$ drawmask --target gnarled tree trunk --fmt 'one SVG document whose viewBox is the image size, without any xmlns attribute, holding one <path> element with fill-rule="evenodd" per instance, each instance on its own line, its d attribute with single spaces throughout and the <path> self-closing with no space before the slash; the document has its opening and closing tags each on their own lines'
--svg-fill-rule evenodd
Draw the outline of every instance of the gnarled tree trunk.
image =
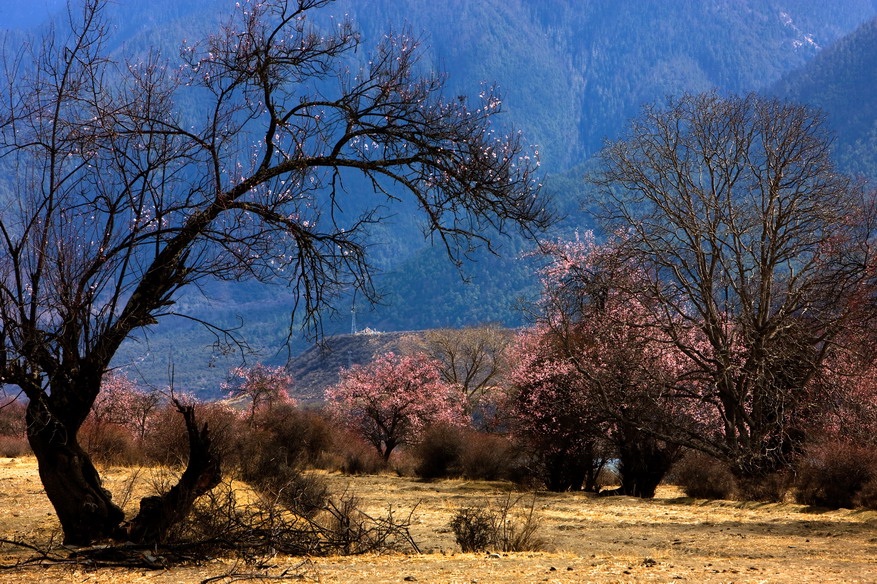
<svg viewBox="0 0 877 584">
<path fill-rule="evenodd" d="M 38 461 L 40 477 L 47 495 L 55 509 L 62 526 L 65 545 L 88 545 L 97 540 L 119 536 L 119 527 L 124 518 L 123 510 L 113 503 L 111 493 L 103 487 L 100 477 L 89 456 L 77 442 L 78 425 L 56 415 L 48 400 L 52 398 L 44 396 L 41 400 L 32 400 L 28 405 L 26 416 L 28 440 Z"/>
<path fill-rule="evenodd" d="M 61 523 L 65 544 L 83 546 L 105 539 L 127 540 L 137 543 L 162 543 L 170 528 L 186 516 L 197 498 L 217 485 L 221 478 L 220 457 L 210 438 L 207 425 L 198 427 L 193 406 L 183 406 L 175 402 L 185 421 L 189 437 L 190 453 L 188 465 L 177 485 L 161 496 L 146 497 L 141 500 L 140 511 L 127 528 L 123 526 L 125 512 L 113 502 L 111 493 L 103 488 L 100 476 L 89 456 L 77 442 L 76 435 L 84 417 L 72 413 L 70 403 L 65 411 L 59 413 L 59 406 L 53 403 L 50 396 L 43 395 L 40 399 L 30 401 L 27 410 L 27 428 L 28 438 L 38 462 L 41 481 Z"/>
<path fill-rule="evenodd" d="M 141 500 L 139 513 L 131 522 L 128 532 L 129 540 L 136 543 L 161 543 L 165 540 L 168 530 L 188 515 L 196 499 L 218 485 L 221 479 L 221 462 L 220 457 L 210 438 L 207 424 L 198 427 L 193 406 L 184 406 L 175 401 L 176 408 L 184 417 L 189 439 L 190 451 L 188 465 L 177 484 L 166 493 L 160 496 L 145 497 Z"/>
<path fill-rule="evenodd" d="M 619 463 L 619 473 L 621 477 L 621 488 L 605 494 L 616 494 L 644 498 L 654 498 L 656 489 L 674 462 L 678 460 L 681 449 L 678 445 L 667 443 L 652 436 L 647 431 L 630 424 L 622 424 L 615 437 L 618 449 Z"/>
</svg>

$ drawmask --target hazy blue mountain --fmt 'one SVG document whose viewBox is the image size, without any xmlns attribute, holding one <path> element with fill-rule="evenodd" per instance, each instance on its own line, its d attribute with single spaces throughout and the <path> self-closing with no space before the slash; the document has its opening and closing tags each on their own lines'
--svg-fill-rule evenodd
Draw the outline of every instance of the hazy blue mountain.
<svg viewBox="0 0 877 584">
<path fill-rule="evenodd" d="M 389 28 L 407 27 L 427 44 L 432 62 L 449 72 L 452 91 L 471 95 L 477 83 L 497 83 L 505 95 L 508 115 L 539 149 L 550 172 L 564 171 L 599 149 L 604 138 L 614 136 L 643 103 L 663 99 L 667 94 L 715 89 L 742 93 L 771 84 L 787 72 L 803 65 L 823 48 L 876 14 L 873 0 L 838 0 L 831 2 L 808 0 L 443 0 L 416 2 L 387 0 L 341 0 L 337 5 L 361 25 L 366 44 Z"/>
<path fill-rule="evenodd" d="M 643 103 L 662 99 L 669 94 L 710 89 L 739 92 L 767 87 L 788 72 L 801 67 L 820 51 L 877 14 L 873 0 L 622 0 L 339 0 L 314 15 L 314 21 L 325 24 L 349 15 L 362 31 L 363 56 L 388 31 L 409 31 L 424 44 L 424 64 L 447 71 L 449 93 L 476 97 L 483 84 L 497 84 L 504 95 L 508 118 L 538 149 L 548 172 L 563 172 L 599 149 L 604 138 L 613 136 Z M 230 0 L 151 0 L 147 2 L 120 0 L 109 4 L 106 15 L 113 24 L 115 44 L 128 54 L 159 46 L 171 60 L 184 39 L 190 42 L 216 26 L 237 2 Z M 64 0 L 36 0 L 26 3 L 0 2 L 0 26 L 15 28 L 32 27 L 38 14 L 64 13 Z"/>
<path fill-rule="evenodd" d="M 835 154 L 840 165 L 846 171 L 867 176 L 873 179 L 877 177 L 877 101 L 874 97 L 877 93 L 877 20 L 871 20 L 820 53 L 805 66 L 786 75 L 773 89 L 776 94 L 790 100 L 814 105 L 824 110 L 829 124 L 836 133 Z"/>
<path fill-rule="evenodd" d="M 354 57 L 362 60 L 387 31 L 408 31 L 423 42 L 423 67 L 446 71 L 448 95 L 476 99 L 483 86 L 496 83 L 504 95 L 504 126 L 519 128 L 541 156 L 548 189 L 556 194 L 558 211 L 566 218 L 558 226 L 558 234 L 591 227 L 591 218 L 580 210 L 579 201 L 585 194 L 583 166 L 605 139 L 614 137 L 643 104 L 687 91 L 744 92 L 768 88 L 827 109 L 839 133 L 839 151 L 850 167 L 871 165 L 877 134 L 873 99 L 875 56 L 874 32 L 877 0 L 529 0 L 339 0 L 312 17 L 319 26 L 330 26 L 332 19 L 350 17 L 362 31 L 362 47 Z M 379 226 L 373 238 L 376 263 L 384 273 L 376 279 L 386 302 L 375 309 L 359 308 L 360 324 L 385 331 L 491 322 L 514 326 L 525 319 L 512 305 L 537 291 L 532 262 L 519 260 L 528 244 L 515 238 L 505 242 L 500 257 L 478 252 L 461 273 L 421 236 L 414 216 L 403 208 L 394 219 Z M 191 42 L 217 26 L 234 6 L 235 0 L 118 0 L 107 5 L 107 18 L 112 24 L 114 50 L 120 58 L 158 47 L 172 64 L 182 41 Z M 266 360 L 283 361 L 291 301 L 286 289 L 222 282 L 179 299 L 197 315 L 216 317 L 227 327 L 243 323 L 242 335 Z M 177 386 L 212 390 L 238 355 L 216 355 L 209 347 L 214 338 L 186 321 L 164 321 L 137 343 L 125 345 L 117 364 L 139 363 L 146 377 L 156 383 L 166 383 L 172 362 Z M 0 27 L 11 30 L 5 50 L 20 46 L 22 30 L 36 28 L 47 13 L 66 15 L 63 0 L 0 1 Z M 326 333 L 350 332 L 350 301 L 344 300 L 326 322 Z M 348 202 L 353 208 L 366 189 L 351 188 Z M 305 346 L 296 339 L 293 352 Z"/>
</svg>

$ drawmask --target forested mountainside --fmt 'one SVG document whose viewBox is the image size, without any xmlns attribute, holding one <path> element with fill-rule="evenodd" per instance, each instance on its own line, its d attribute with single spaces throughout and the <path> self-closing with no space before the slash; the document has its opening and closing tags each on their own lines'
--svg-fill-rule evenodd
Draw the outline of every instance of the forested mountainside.
<svg viewBox="0 0 877 584">
<path fill-rule="evenodd" d="M 742 92 L 767 87 L 876 15 L 875 0 L 673 0 L 450 0 L 424 1 L 374 0 L 337 0 L 311 18 L 325 26 L 348 16 L 362 32 L 362 57 L 389 31 L 409 31 L 424 46 L 423 64 L 447 72 L 449 94 L 476 97 L 483 84 L 497 84 L 504 95 L 509 122 L 524 131 L 528 141 L 537 145 L 548 172 L 564 172 L 598 150 L 604 138 L 615 134 L 643 103 L 662 99 L 668 94 L 717 88 L 723 91 Z M 214 28 L 236 4 L 230 0 L 152 0 L 148 2 L 125 0 L 109 4 L 108 16 L 115 30 L 114 41 L 127 55 L 157 47 L 172 61 L 183 41 L 191 42 Z M 33 3 L 3 3 L 0 7 L 0 24 L 19 28 L 33 24 L 40 11 L 64 15 L 64 0 L 37 0 Z"/>
<path fill-rule="evenodd" d="M 568 169 L 599 149 L 604 138 L 615 134 L 643 103 L 661 99 L 669 94 L 718 88 L 723 91 L 744 92 L 764 87 L 789 71 L 805 64 L 811 57 L 876 13 L 872 0 L 822 2 L 807 0 L 539 0 L 501 0 L 413 2 L 378 0 L 344 0 L 340 3 L 363 28 L 365 39 L 375 38 L 389 26 L 407 26 L 425 40 L 434 63 L 450 72 L 451 88 L 460 93 L 471 93 L 474 82 L 496 82 L 504 92 L 510 117 L 540 149 L 550 172 Z"/>
<path fill-rule="evenodd" d="M 844 170 L 877 179 L 877 102 L 874 97 L 877 91 L 877 20 L 870 20 L 855 31 L 819 53 L 807 65 L 784 76 L 772 89 L 776 94 L 792 101 L 810 104 L 824 110 L 829 124 L 836 133 L 835 151 L 836 159 Z"/>
<path fill-rule="evenodd" d="M 503 126 L 523 130 L 524 140 L 539 152 L 547 191 L 554 193 L 561 220 L 554 235 L 594 225 L 578 203 L 586 194 L 583 166 L 606 138 L 614 137 L 645 102 L 661 101 L 666 95 L 715 89 L 724 92 L 768 91 L 825 107 L 838 134 L 838 153 L 846 167 L 863 173 L 873 167 L 875 136 L 873 102 L 876 0 L 508 0 L 338 0 L 311 16 L 317 26 L 329 26 L 348 16 L 361 32 L 361 47 L 353 57 L 363 62 L 385 33 L 407 31 L 421 41 L 423 69 L 437 69 L 447 74 L 447 95 L 475 100 L 485 85 L 497 84 L 503 96 Z M 515 327 L 526 320 L 513 306 L 538 288 L 532 261 L 518 259 L 530 247 L 521 239 L 506 240 L 498 257 L 481 251 L 459 271 L 419 231 L 416 219 L 404 209 L 377 227 L 372 239 L 374 256 L 383 273 L 375 280 L 385 302 L 374 310 L 358 305 L 359 324 L 382 330 L 406 330 L 494 321 Z M 119 60 L 157 47 L 172 66 L 184 41 L 191 43 L 216 27 L 236 4 L 231 0 L 121 0 L 108 4 L 106 15 L 113 31 L 112 43 Z M 208 285 L 179 299 L 196 316 L 218 318 L 224 326 L 243 325 L 242 335 L 261 358 L 275 363 L 284 360 L 291 299 L 288 291 L 235 282 Z M 148 381 L 166 383 L 171 363 L 178 386 L 210 391 L 238 356 L 217 355 L 209 348 L 214 338 L 189 321 L 167 320 L 121 350 L 118 365 L 137 364 Z M 64 0 L 37 0 L 27 3 L 0 2 L 0 27 L 8 28 L 6 52 L 23 47 L 25 31 L 39 29 L 37 14 L 66 16 Z M 336 316 L 327 315 L 326 334 L 350 332 L 350 299 L 340 302 Z M 354 210 L 360 197 L 373 197 L 366 185 L 349 183 L 345 202 Z M 306 346 L 294 338 L 293 353 Z"/>
</svg>

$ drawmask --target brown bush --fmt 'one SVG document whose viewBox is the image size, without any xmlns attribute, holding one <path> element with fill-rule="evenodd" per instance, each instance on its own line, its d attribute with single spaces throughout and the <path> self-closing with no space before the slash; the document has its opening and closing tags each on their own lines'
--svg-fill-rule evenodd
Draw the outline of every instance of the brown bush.
<svg viewBox="0 0 877 584">
<path fill-rule="evenodd" d="M 22 436 L 0 435 L 0 457 L 9 458 L 15 458 L 27 455 L 31 453 L 31 449 L 27 439 Z"/>
<path fill-rule="evenodd" d="M 735 481 L 734 498 L 743 501 L 783 502 L 793 483 L 793 476 L 787 472 L 775 472 L 763 476 L 750 478 L 739 478 Z"/>
<path fill-rule="evenodd" d="M 3 405 L 0 409 L 0 456 L 7 458 L 14 458 L 30 454 L 31 450 L 26 436 L 25 415 L 26 404 L 17 400 L 10 402 L 8 398 L 0 401 Z"/>
<path fill-rule="evenodd" d="M 861 489 L 856 494 L 853 502 L 855 507 L 872 510 L 877 510 L 877 472 L 875 475 L 862 485 Z"/>
<path fill-rule="evenodd" d="M 436 425 L 426 430 L 421 440 L 411 451 L 416 461 L 415 474 L 422 478 L 429 479 L 447 477 L 463 477 L 473 480 L 511 480 L 516 481 L 529 474 L 526 457 L 522 455 L 521 448 L 503 435 L 481 432 L 449 425 Z"/>
<path fill-rule="evenodd" d="M 154 414 L 154 420 L 144 438 L 141 446 L 147 459 L 151 463 L 171 467 L 182 466 L 188 458 L 189 444 L 188 437 L 183 418 L 174 407 L 164 406 Z M 200 416 L 200 408 L 195 414 Z"/>
<path fill-rule="evenodd" d="M 503 435 L 475 432 L 470 432 L 467 436 L 465 446 L 460 458 L 462 474 L 466 478 L 474 480 L 515 480 L 524 474 L 525 463 L 517 446 Z"/>
<path fill-rule="evenodd" d="M 527 505 L 521 506 L 522 497 L 507 495 L 492 504 L 486 504 L 480 507 L 467 507 L 458 509 L 450 524 L 457 543 L 463 552 L 472 552 L 492 550 L 507 552 L 536 551 L 544 549 L 545 542 L 536 535 L 541 522 L 535 511 L 535 497 Z"/>
<path fill-rule="evenodd" d="M 25 415 L 26 403 L 17 400 L 9 401 L 9 398 L 0 398 L 0 403 L 4 404 L 0 408 L 0 436 L 17 437 L 24 437 L 26 432 L 25 419 Z"/>
<path fill-rule="evenodd" d="M 483 507 L 465 507 L 457 510 L 450 524 L 450 528 L 454 534 L 456 542 L 464 553 L 486 551 L 491 544 L 495 536 L 495 515 Z"/>
<path fill-rule="evenodd" d="M 319 409 L 299 409 L 290 404 L 281 404 L 260 412 L 255 421 L 257 428 L 265 432 L 274 447 L 283 449 L 291 464 L 303 466 L 314 466 L 330 451 L 335 440 L 336 428 Z"/>
<path fill-rule="evenodd" d="M 397 551 L 420 551 L 409 533 L 413 515 L 396 517 L 391 508 L 384 516 L 361 512 L 356 497 L 348 493 L 328 498 L 324 508 L 311 517 L 291 516 L 287 513 L 278 513 L 274 501 L 263 497 L 243 503 L 237 499 L 236 491 L 230 482 L 224 482 L 198 500 L 190 516 L 175 526 L 169 536 L 169 543 L 185 544 L 187 558 L 212 555 L 220 555 L 236 557 L 253 566 L 271 565 L 277 553 L 306 557 L 311 556 L 343 555 Z"/>
<path fill-rule="evenodd" d="M 173 404 L 167 404 L 155 413 L 149 425 L 149 430 L 144 437 L 141 446 L 145 457 L 150 463 L 173 467 L 185 465 L 189 452 L 189 440 L 183 418 Z M 205 402 L 196 405 L 196 418 L 199 425 L 207 423 L 210 433 L 211 439 L 220 452 L 222 459 L 232 465 L 236 464 L 234 440 L 246 433 L 246 427 L 239 417 L 238 413 L 222 404 Z"/>
<path fill-rule="evenodd" d="M 711 499 L 728 499 L 733 496 L 735 489 L 735 483 L 734 478 L 729 469 L 719 461 L 702 453 L 692 451 L 687 453 L 673 468 L 668 477 L 669 481 L 678 485 L 688 497 Z"/>
<path fill-rule="evenodd" d="M 872 506 L 877 477 L 877 451 L 874 447 L 852 444 L 836 441 L 831 441 L 812 445 L 806 449 L 797 467 L 795 499 L 799 503 L 831 508 L 851 508 L 858 505 Z"/>
<path fill-rule="evenodd" d="M 338 470 L 346 474 L 356 475 L 363 474 L 377 474 L 387 469 L 385 462 L 372 445 L 367 443 L 355 434 L 347 432 L 341 432 L 332 450 L 333 458 L 339 465 Z"/>
<path fill-rule="evenodd" d="M 279 504 L 300 516 L 310 518 L 326 507 L 328 496 L 328 486 L 321 476 L 303 471 L 296 467 L 273 459 L 267 451 L 253 457 L 253 461 L 242 470 L 241 478 L 270 499 L 275 504 Z"/>
<path fill-rule="evenodd" d="M 456 426 L 445 424 L 437 424 L 425 430 L 420 440 L 413 450 L 417 461 L 414 470 L 416 475 L 422 478 L 431 479 L 453 476 L 458 476 L 462 473 L 461 461 L 467 438 L 465 430 Z"/>
<path fill-rule="evenodd" d="M 134 466 L 143 464 L 144 460 L 143 452 L 134 435 L 129 429 L 118 424 L 102 422 L 97 422 L 92 419 L 87 419 L 80 429 L 78 436 L 81 445 L 95 461 L 106 465 L 123 466 Z"/>
</svg>

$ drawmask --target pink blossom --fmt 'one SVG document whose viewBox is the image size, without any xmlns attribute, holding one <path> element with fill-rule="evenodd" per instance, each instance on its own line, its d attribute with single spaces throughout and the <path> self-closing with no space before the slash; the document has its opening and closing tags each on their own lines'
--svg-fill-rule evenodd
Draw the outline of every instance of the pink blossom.
<svg viewBox="0 0 877 584">
<path fill-rule="evenodd" d="M 368 365 L 357 365 L 341 371 L 341 382 L 326 391 L 326 399 L 333 415 L 343 424 L 356 432 L 373 445 L 386 462 L 396 446 L 416 442 L 426 425 L 438 423 L 461 425 L 466 417 L 458 389 L 442 381 L 440 375 L 440 363 L 422 354 L 411 356 L 398 356 L 391 352 L 380 356 Z"/>
<path fill-rule="evenodd" d="M 249 421 L 253 425 L 257 413 L 264 408 L 269 408 L 279 403 L 294 404 L 294 400 L 288 395 L 294 380 L 284 367 L 270 367 L 261 363 L 248 367 L 240 366 L 231 370 L 228 381 L 224 382 L 221 387 L 231 398 L 242 398 L 250 402 L 249 415 Z"/>
</svg>

